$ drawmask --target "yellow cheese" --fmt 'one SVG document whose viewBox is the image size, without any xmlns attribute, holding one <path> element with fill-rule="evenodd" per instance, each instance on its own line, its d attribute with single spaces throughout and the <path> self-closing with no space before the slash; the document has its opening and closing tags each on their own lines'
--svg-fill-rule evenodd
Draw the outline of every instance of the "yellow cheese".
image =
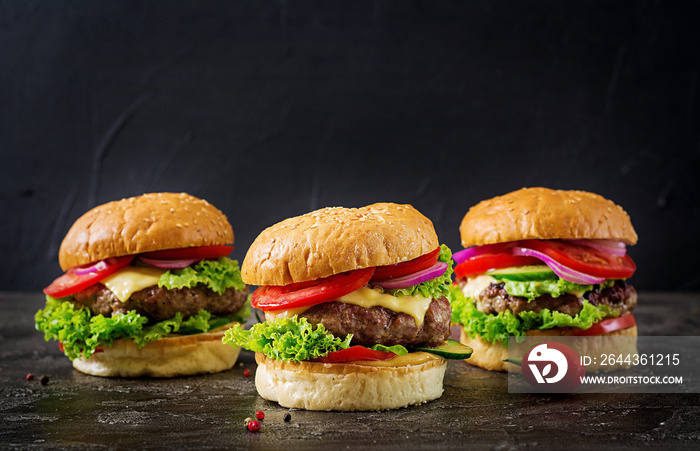
<svg viewBox="0 0 700 451">
<path fill-rule="evenodd" d="M 473 278 L 468 279 L 467 282 L 462 289 L 463 294 L 468 298 L 477 299 L 479 298 L 479 294 L 487 288 L 490 284 L 499 282 L 496 279 L 490 276 L 486 275 L 480 275 L 479 277 Z"/>
<path fill-rule="evenodd" d="M 424 317 L 432 299 L 419 296 L 401 296 L 397 297 L 387 294 L 382 293 L 380 289 L 372 289 L 368 287 L 363 287 L 336 300 L 336 301 L 360 306 L 366 308 L 370 308 L 376 306 L 383 307 L 399 313 L 405 313 L 413 317 L 417 326 L 421 326 L 424 321 Z M 310 307 L 294 309 L 273 311 L 265 312 L 266 321 L 273 321 L 277 319 L 287 318 L 301 314 Z"/>
<path fill-rule="evenodd" d="M 305 311 L 311 307 L 300 307 L 302 308 L 290 309 L 286 310 L 268 311 L 264 311 L 266 321 L 272 322 L 278 319 L 290 318 L 296 315 L 301 315 Z"/>
<path fill-rule="evenodd" d="M 100 281 L 122 302 L 128 300 L 133 293 L 154 285 L 158 285 L 161 275 L 167 271 L 161 269 L 149 267 L 136 267 L 128 266 L 124 269 Z"/>
<path fill-rule="evenodd" d="M 425 352 L 413 352 L 403 356 L 397 356 L 389 360 L 379 361 L 362 361 L 348 362 L 351 363 L 365 366 L 386 367 L 394 367 L 410 365 L 417 365 L 422 364 L 431 360 L 442 360 L 443 358 L 437 355 Z"/>
<path fill-rule="evenodd" d="M 408 296 L 402 295 L 398 297 L 383 293 L 380 289 L 372 289 L 368 287 L 363 287 L 338 299 L 339 302 L 357 305 L 366 308 L 370 308 L 376 306 L 384 307 L 395 312 L 404 313 L 414 317 L 417 326 L 421 326 L 424 320 L 425 313 L 433 299 L 417 296 Z"/>
<path fill-rule="evenodd" d="M 583 297 L 586 291 L 587 290 L 577 290 L 573 288 L 571 289 L 566 291 L 566 294 L 571 294 L 579 298 Z"/>
</svg>

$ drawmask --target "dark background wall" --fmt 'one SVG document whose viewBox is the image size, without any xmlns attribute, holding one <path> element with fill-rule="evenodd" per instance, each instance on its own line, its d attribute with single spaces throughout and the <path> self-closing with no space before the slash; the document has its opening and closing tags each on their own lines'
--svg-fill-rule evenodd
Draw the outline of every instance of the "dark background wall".
<svg viewBox="0 0 700 451">
<path fill-rule="evenodd" d="M 253 239 L 264 228 L 284 218 L 325 206 L 359 206 L 378 201 L 409 202 L 433 220 L 442 241 L 459 250 L 458 224 L 467 209 L 480 200 L 526 186 L 590 190 L 610 198 L 629 211 L 641 241 L 629 251 L 639 266 L 633 283 L 642 290 L 700 289 L 700 190 L 698 9 L 695 2 L 635 1 L 372 1 L 347 2 L 303 1 L 242 1 L 141 2 L 119 1 L 0 1 L 0 214 L 0 290 L 39 290 L 59 274 L 57 251 L 64 234 L 77 217 L 97 204 L 150 191 L 184 191 L 207 199 L 228 214 L 236 232 L 235 257 L 241 260 Z"/>
</svg>

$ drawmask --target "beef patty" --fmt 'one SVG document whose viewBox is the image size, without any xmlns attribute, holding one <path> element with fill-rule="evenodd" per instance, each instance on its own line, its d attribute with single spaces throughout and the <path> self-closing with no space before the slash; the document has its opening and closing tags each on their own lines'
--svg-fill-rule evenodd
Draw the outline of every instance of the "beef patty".
<svg viewBox="0 0 700 451">
<path fill-rule="evenodd" d="M 136 292 L 125 302 L 121 302 L 108 288 L 101 284 L 97 284 L 73 295 L 73 302 L 89 308 L 94 315 L 101 314 L 108 317 L 115 313 L 126 313 L 132 310 L 156 322 L 171 318 L 180 311 L 184 319 L 198 313 L 203 308 L 214 315 L 222 316 L 234 313 L 241 309 L 248 296 L 248 287 L 241 291 L 230 288 L 220 295 L 202 284 L 189 288 L 175 289 L 169 290 L 163 287 L 152 286 Z"/>
<path fill-rule="evenodd" d="M 558 311 L 575 317 L 582 309 L 584 299 L 594 306 L 607 305 L 614 309 L 619 309 L 621 316 L 630 313 L 637 305 L 637 291 L 623 280 L 617 280 L 612 286 L 602 290 L 598 288 L 585 292 L 581 298 L 571 294 L 566 294 L 555 298 L 548 294 L 544 294 L 529 302 L 527 298 L 508 295 L 504 287 L 504 283 L 490 284 L 479 296 L 476 303 L 478 310 L 488 314 L 495 314 L 508 310 L 517 315 L 521 312 L 528 311 L 539 312 L 544 308 L 554 311 Z"/>
<path fill-rule="evenodd" d="M 414 318 L 406 313 L 398 313 L 383 307 L 377 307 L 365 308 L 360 306 L 334 301 L 317 305 L 305 311 L 299 317 L 305 317 L 312 324 L 323 324 L 326 329 L 335 336 L 344 338 L 349 334 L 353 334 L 352 345 L 372 346 L 379 343 L 388 346 L 400 344 L 406 347 L 422 346 L 427 347 L 435 347 L 444 342 L 450 335 L 451 306 L 445 296 L 432 301 L 426 313 L 422 324 L 417 326 Z"/>
</svg>

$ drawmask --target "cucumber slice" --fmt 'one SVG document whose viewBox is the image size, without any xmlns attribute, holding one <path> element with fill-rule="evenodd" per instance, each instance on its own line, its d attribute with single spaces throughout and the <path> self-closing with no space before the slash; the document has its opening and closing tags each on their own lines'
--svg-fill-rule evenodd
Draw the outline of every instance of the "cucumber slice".
<svg viewBox="0 0 700 451">
<path fill-rule="evenodd" d="M 529 266 L 512 267 L 487 271 L 486 274 L 491 276 L 499 280 L 503 279 L 517 281 L 532 281 L 553 279 L 557 277 L 555 273 L 546 265 L 531 265 Z"/>
<path fill-rule="evenodd" d="M 447 359 L 465 359 L 470 357 L 473 351 L 472 348 L 461 343 L 451 339 L 447 339 L 444 343 L 434 348 L 422 348 L 418 347 L 413 349 L 417 351 L 421 351 L 435 354 Z"/>
</svg>

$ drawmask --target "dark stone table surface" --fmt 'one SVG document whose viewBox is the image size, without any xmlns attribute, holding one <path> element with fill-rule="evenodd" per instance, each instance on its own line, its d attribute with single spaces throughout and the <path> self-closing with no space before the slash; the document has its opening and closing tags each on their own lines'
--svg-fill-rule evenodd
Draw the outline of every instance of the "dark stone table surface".
<svg viewBox="0 0 700 451">
<path fill-rule="evenodd" d="M 291 411 L 291 422 L 282 421 L 288 410 L 257 396 L 253 377 L 244 377 L 244 369 L 256 370 L 252 354 L 244 351 L 234 369 L 220 374 L 164 380 L 136 379 L 110 379 L 88 376 L 75 371 L 54 342 L 45 342 L 33 325 L 33 313 L 44 304 L 40 293 L 0 293 L 0 449 L 218 449 L 225 448 L 266 449 L 377 449 L 402 450 L 469 449 L 700 449 L 700 394 L 631 394 L 619 393 L 556 395 L 508 394 L 506 375 L 474 368 L 463 361 L 450 361 L 444 383 L 445 390 L 441 399 L 419 406 L 390 411 L 355 413 Z M 636 314 L 640 335 L 700 335 L 700 293 L 642 293 Z M 247 432 L 242 423 L 258 409 L 266 413 L 260 433 Z M 24 376 L 33 372 L 38 378 L 28 383 Z M 45 374 L 50 382 L 43 386 L 37 379 Z"/>
</svg>

